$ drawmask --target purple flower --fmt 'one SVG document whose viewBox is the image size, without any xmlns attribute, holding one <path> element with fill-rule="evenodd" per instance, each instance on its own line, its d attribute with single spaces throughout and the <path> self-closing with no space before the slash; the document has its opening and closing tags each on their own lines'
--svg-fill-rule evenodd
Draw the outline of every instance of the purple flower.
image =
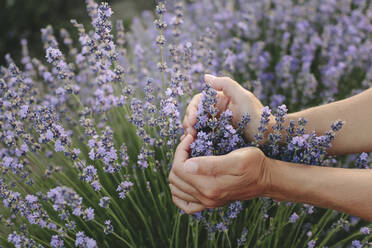
<svg viewBox="0 0 372 248">
<path fill-rule="evenodd" d="M 99 206 L 103 208 L 108 208 L 110 203 L 110 197 L 103 197 L 101 198 L 100 199 Z"/>
<path fill-rule="evenodd" d="M 338 121 L 333 122 L 331 126 L 332 130 L 335 131 L 339 131 L 341 129 L 345 122 L 341 120 L 336 120 Z"/>
<path fill-rule="evenodd" d="M 255 138 L 257 143 L 258 143 L 263 140 L 264 136 L 264 134 L 267 130 L 267 125 L 268 125 L 270 120 L 269 118 L 271 115 L 271 111 L 268 106 L 265 106 L 262 110 L 260 122 L 260 126 L 258 128 L 258 133 L 255 134 Z"/>
<path fill-rule="evenodd" d="M 8 242 L 12 244 L 17 248 L 24 247 L 32 247 L 36 246 L 36 242 L 32 239 L 22 234 L 18 234 L 18 233 L 14 231 L 14 232 L 9 234 L 8 237 Z"/>
<path fill-rule="evenodd" d="M 65 150 L 65 148 L 60 139 L 57 139 L 55 143 L 55 151 L 58 152 L 64 152 Z"/>
<path fill-rule="evenodd" d="M 316 241 L 315 240 L 311 240 L 307 243 L 307 247 L 310 248 L 314 248 L 316 244 Z"/>
<path fill-rule="evenodd" d="M 114 231 L 113 227 L 111 223 L 111 220 L 105 220 L 104 225 L 105 223 L 104 232 L 106 235 L 107 235 L 113 232 Z"/>
<path fill-rule="evenodd" d="M 353 240 L 352 243 L 351 247 L 354 248 L 363 248 L 363 244 L 358 240 Z"/>
<path fill-rule="evenodd" d="M 89 207 L 90 208 L 85 209 L 84 212 L 84 219 L 88 221 L 93 220 L 94 218 L 94 209 Z"/>
<path fill-rule="evenodd" d="M 84 168 L 82 177 L 84 181 L 89 182 L 91 182 L 97 178 L 97 170 L 91 165 L 88 166 Z"/>
<path fill-rule="evenodd" d="M 50 245 L 54 248 L 62 248 L 64 245 L 63 239 L 59 236 L 57 235 L 53 235 L 51 241 L 50 240 Z"/>
<path fill-rule="evenodd" d="M 244 246 L 244 245 L 246 242 L 246 238 L 248 234 L 248 229 L 246 228 L 244 228 L 241 234 L 241 236 L 237 241 L 237 243 L 238 247 L 243 246 Z"/>
<path fill-rule="evenodd" d="M 26 199 L 26 201 L 30 204 L 34 203 L 38 201 L 38 197 L 34 195 L 27 195 L 25 199 Z"/>
<path fill-rule="evenodd" d="M 369 168 L 368 163 L 368 154 L 363 152 L 364 153 L 361 153 L 359 157 L 357 159 L 355 163 L 356 167 L 360 168 L 367 169 Z"/>
<path fill-rule="evenodd" d="M 361 233 L 365 235 L 369 235 L 370 234 L 370 230 L 369 227 L 362 227 L 360 230 Z"/>
<path fill-rule="evenodd" d="M 289 221 L 289 222 L 294 223 L 296 222 L 299 217 L 295 212 L 290 216 Z"/>
<path fill-rule="evenodd" d="M 63 55 L 62 54 L 60 50 L 58 49 L 54 49 L 56 48 L 49 47 L 46 51 L 46 57 L 48 62 L 51 63 L 55 63 L 57 61 L 61 60 Z"/>
<path fill-rule="evenodd" d="M 21 106 L 21 107 L 18 114 L 19 114 L 20 118 L 24 119 L 24 117 L 25 119 L 29 111 L 29 105 L 25 105 Z"/>
<path fill-rule="evenodd" d="M 63 186 L 61 187 L 57 187 L 50 190 L 47 194 L 47 198 L 51 200 L 53 203 L 53 209 L 56 211 L 61 211 L 65 210 L 65 207 L 68 206 L 75 211 L 76 209 L 80 209 L 82 204 L 82 198 L 73 190 L 67 187 Z M 79 216 L 81 214 L 74 214 Z"/>
<path fill-rule="evenodd" d="M 124 199 L 129 192 L 133 186 L 134 184 L 132 182 L 128 181 L 125 181 L 121 182 L 119 186 L 118 186 L 116 191 L 119 192 L 119 197 L 122 199 Z"/>
<path fill-rule="evenodd" d="M 76 234 L 75 245 L 76 247 L 83 248 L 96 248 L 98 247 L 96 241 L 93 239 L 86 236 L 84 232 L 81 231 Z"/>
</svg>

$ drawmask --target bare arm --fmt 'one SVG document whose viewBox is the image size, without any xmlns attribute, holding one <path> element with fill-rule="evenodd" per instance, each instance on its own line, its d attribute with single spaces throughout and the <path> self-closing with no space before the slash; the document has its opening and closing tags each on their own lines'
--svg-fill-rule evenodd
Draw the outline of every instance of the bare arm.
<svg viewBox="0 0 372 248">
<path fill-rule="evenodd" d="M 275 160 L 267 158 L 265 163 L 267 167 L 265 178 L 268 186 L 264 195 L 279 200 L 307 203 L 318 206 L 337 210 L 372 221 L 372 170 L 351 169 L 310 166 Z"/>
<path fill-rule="evenodd" d="M 332 142 L 332 146 L 328 152 L 335 155 L 342 154 L 346 154 L 372 151 L 372 88 L 359 94 L 349 98 L 328 104 L 315 107 L 287 115 L 289 120 L 298 120 L 298 118 L 303 117 L 308 121 L 307 130 L 315 130 L 318 135 L 322 135 L 330 129 L 332 122 L 338 119 L 345 121 L 345 124 L 341 130 L 337 132 L 335 140 Z"/>
</svg>

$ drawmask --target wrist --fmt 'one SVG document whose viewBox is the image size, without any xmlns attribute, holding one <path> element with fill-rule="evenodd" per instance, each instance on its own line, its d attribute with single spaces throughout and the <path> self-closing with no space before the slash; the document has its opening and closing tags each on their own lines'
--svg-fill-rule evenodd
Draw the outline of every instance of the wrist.
<svg viewBox="0 0 372 248">
<path fill-rule="evenodd" d="M 274 194 L 272 194 L 273 190 L 272 179 L 272 167 L 273 159 L 270 158 L 264 155 L 264 156 L 261 167 L 261 174 L 260 178 L 259 183 L 258 183 L 261 189 L 261 194 L 258 196 L 261 197 L 270 197 Z"/>
<path fill-rule="evenodd" d="M 296 170 L 294 171 L 292 169 L 299 169 L 291 166 L 297 166 L 301 167 L 301 165 L 295 165 L 289 164 L 285 162 L 266 157 L 264 165 L 266 171 L 265 182 L 265 189 L 262 196 L 272 198 L 278 201 L 289 201 L 298 200 L 296 196 L 301 189 L 300 185 L 297 184 L 297 180 L 293 180 L 293 176 L 296 177 Z"/>
</svg>

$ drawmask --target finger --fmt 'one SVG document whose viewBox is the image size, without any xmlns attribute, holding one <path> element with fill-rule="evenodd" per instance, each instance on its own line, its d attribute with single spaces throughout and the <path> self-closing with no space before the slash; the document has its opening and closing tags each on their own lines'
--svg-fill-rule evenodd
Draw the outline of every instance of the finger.
<svg viewBox="0 0 372 248">
<path fill-rule="evenodd" d="M 230 99 L 222 92 L 218 92 L 217 95 L 217 100 L 216 107 L 217 107 L 219 111 L 219 115 L 220 114 L 225 111 L 228 107 L 228 105 L 230 101 Z"/>
<path fill-rule="evenodd" d="M 179 189 L 174 185 L 173 184 L 169 184 L 170 190 L 171 190 L 171 194 L 177 196 L 179 198 L 188 202 L 201 203 L 199 200 L 192 196 L 184 192 Z"/>
<path fill-rule="evenodd" d="M 184 169 L 187 173 L 195 175 L 213 176 L 230 175 L 237 176 L 241 175 L 244 163 L 243 158 L 239 156 L 239 152 L 234 154 L 235 155 L 229 154 L 218 156 L 205 156 L 192 158 L 185 161 L 184 165 Z"/>
<path fill-rule="evenodd" d="M 197 176 L 186 173 L 183 174 L 179 176 L 175 173 L 173 172 L 175 168 L 172 168 L 172 172 L 169 176 L 169 182 L 176 187 L 185 193 L 192 196 L 200 202 L 204 204 L 210 205 L 209 200 L 202 192 L 208 191 L 212 186 L 210 178 L 208 178 L 205 176 Z"/>
<path fill-rule="evenodd" d="M 187 120 L 184 120 L 183 124 L 184 130 L 185 133 L 189 134 L 194 137 L 196 137 L 197 133 L 197 131 L 194 127 L 195 124 L 191 125 Z"/>
<path fill-rule="evenodd" d="M 190 114 L 186 114 L 184 118 L 182 123 L 183 127 L 185 133 L 189 133 L 194 136 L 193 134 L 195 133 L 196 135 L 196 131 L 194 127 L 195 123 L 191 124 L 191 122 L 194 122 L 190 120 Z"/>
<path fill-rule="evenodd" d="M 179 144 L 176 149 L 174 157 L 174 164 L 183 163 L 189 156 L 190 145 L 191 145 L 194 140 L 193 136 L 189 134 L 179 143 Z"/>
<path fill-rule="evenodd" d="M 202 98 L 202 94 L 198 94 L 193 97 L 186 110 L 186 114 L 184 119 L 185 123 L 184 127 L 186 131 L 194 136 L 196 135 L 196 131 L 194 127 L 197 121 L 196 117 L 197 117 L 198 106 Z"/>
<path fill-rule="evenodd" d="M 186 131 L 189 126 L 188 119 L 188 115 L 187 113 L 184 117 L 182 124 L 186 134 L 186 132 L 188 131 Z"/>
<path fill-rule="evenodd" d="M 188 105 L 187 109 L 186 110 L 186 114 L 188 114 L 194 111 L 197 111 L 198 107 L 199 104 L 202 98 L 202 94 L 200 93 L 196 95 L 192 98 L 192 99 Z"/>
<path fill-rule="evenodd" d="M 177 207 L 178 207 L 183 210 L 186 214 L 189 214 L 201 211 L 205 209 L 205 205 L 204 207 L 203 205 L 191 202 L 189 203 L 173 195 L 172 197 L 173 201 Z"/>
<path fill-rule="evenodd" d="M 177 176 L 177 174 L 173 172 L 173 168 L 172 171 L 169 176 L 169 181 L 171 186 L 172 185 L 176 187 L 181 191 L 187 194 L 192 196 L 197 199 L 200 194 L 195 188 Z"/>
<path fill-rule="evenodd" d="M 176 187 L 182 191 L 186 194 L 190 195 L 196 199 L 202 204 L 207 207 L 214 207 L 222 204 L 218 200 L 214 198 L 210 198 L 210 191 L 216 184 L 221 185 L 228 188 L 230 184 L 236 183 L 236 178 L 232 176 L 223 176 L 216 179 L 222 179 L 220 180 L 214 180 L 209 177 L 201 175 L 193 175 L 185 173 L 181 177 L 185 177 L 185 181 L 180 177 L 173 173 L 173 167 L 172 171 L 169 177 L 169 183 Z M 224 185 L 225 183 L 226 181 L 229 185 Z M 186 200 L 180 196 L 179 198 Z M 226 177 L 231 177 L 227 179 Z"/>
<path fill-rule="evenodd" d="M 211 87 L 216 90 L 221 91 L 228 97 L 231 98 L 236 96 L 237 92 L 237 90 L 240 86 L 238 83 L 231 79 L 227 77 L 216 77 L 212 75 L 208 74 L 206 74 L 204 78 L 207 83 L 210 84 Z"/>
</svg>

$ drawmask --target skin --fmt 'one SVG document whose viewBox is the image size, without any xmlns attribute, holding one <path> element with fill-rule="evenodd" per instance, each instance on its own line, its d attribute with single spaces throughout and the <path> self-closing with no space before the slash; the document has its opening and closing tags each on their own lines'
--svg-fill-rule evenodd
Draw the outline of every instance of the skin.
<svg viewBox="0 0 372 248">
<path fill-rule="evenodd" d="M 192 100 L 187 109 L 183 124 L 186 132 L 176 150 L 172 168 L 169 177 L 170 187 L 174 203 L 186 213 L 193 213 L 209 208 L 219 207 L 235 200 L 247 200 L 257 197 L 270 197 L 279 201 L 287 201 L 304 203 L 340 211 L 372 221 L 372 170 L 367 170 L 323 167 L 298 164 L 275 160 L 267 157 L 257 148 L 252 147 L 240 149 L 222 156 L 209 156 L 193 158 L 189 158 L 189 148 L 196 136 L 196 131 L 193 127 L 196 122 L 197 107 L 202 95 L 198 94 Z M 300 117 L 305 117 L 308 121 L 307 130 L 314 130 L 318 135 L 322 135 L 329 130 L 332 122 L 338 119 L 346 121 L 343 128 L 338 132 L 328 152 L 334 155 L 346 154 L 372 151 L 372 134 L 369 130 L 372 125 L 372 116 L 369 112 L 372 96 L 372 88 L 354 96 L 343 100 L 293 113 L 288 115 L 287 125 L 290 120 L 296 120 Z M 218 91 L 218 107 L 221 112 L 229 108 L 233 114 L 233 125 L 237 123 L 246 112 L 250 113 L 252 119 L 246 128 L 244 133 L 246 140 L 252 140 L 258 126 L 263 105 L 252 93 L 246 90 L 230 78 L 205 75 L 205 81 Z M 276 121 L 271 117 L 269 131 Z"/>
</svg>

